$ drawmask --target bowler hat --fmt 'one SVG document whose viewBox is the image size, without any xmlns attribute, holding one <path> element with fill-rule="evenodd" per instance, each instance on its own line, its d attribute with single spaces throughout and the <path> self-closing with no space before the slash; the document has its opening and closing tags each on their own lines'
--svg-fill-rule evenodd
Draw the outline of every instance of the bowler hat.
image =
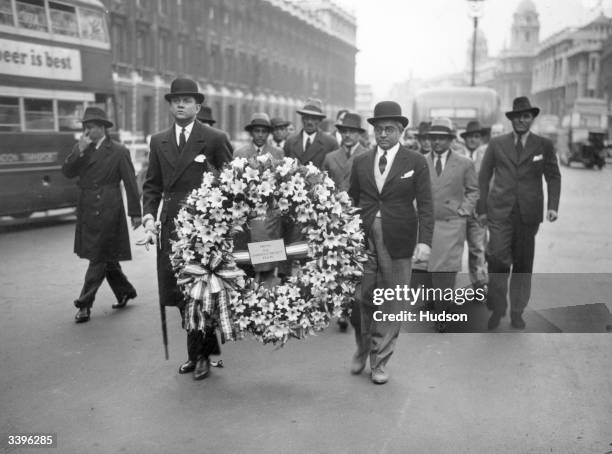
<svg viewBox="0 0 612 454">
<path fill-rule="evenodd" d="M 200 110 L 197 115 L 197 119 L 201 122 L 206 123 L 210 125 L 216 124 L 216 120 L 213 119 L 212 112 L 211 108 L 208 106 L 201 106 Z"/>
<path fill-rule="evenodd" d="M 96 107 L 88 107 L 85 111 L 81 122 L 84 123 L 91 121 L 99 122 L 109 129 L 114 124 L 110 121 L 108 119 L 105 111 L 100 108 Z"/>
<path fill-rule="evenodd" d="M 327 116 L 323 113 L 322 102 L 320 99 L 314 98 L 308 98 L 304 107 L 300 110 L 295 111 L 301 115 L 306 115 L 320 118 L 324 118 Z"/>
<path fill-rule="evenodd" d="M 290 122 L 279 117 L 275 117 L 270 120 L 271 125 L 273 129 L 283 127 L 287 127 L 290 123 Z"/>
<path fill-rule="evenodd" d="M 531 112 L 535 118 L 539 114 L 540 108 L 531 106 L 529 99 L 524 96 L 514 98 L 513 102 L 513 106 L 511 111 L 507 111 L 505 114 L 508 119 L 512 119 L 515 116 L 524 112 Z"/>
<path fill-rule="evenodd" d="M 362 133 L 366 131 L 362 127 L 362 122 L 361 117 L 358 113 L 348 112 L 343 116 L 345 117 L 340 121 L 335 124 L 336 128 L 340 131 L 343 129 L 349 129 L 356 130 Z"/>
<path fill-rule="evenodd" d="M 486 135 L 490 133 L 491 128 L 481 127 L 481 126 L 478 120 L 473 120 L 468 123 L 465 131 L 459 135 L 464 139 L 471 134 L 478 133 L 482 135 Z"/>
<path fill-rule="evenodd" d="M 374 109 L 373 117 L 367 119 L 368 122 L 373 125 L 377 122 L 381 120 L 393 120 L 398 121 L 402 124 L 404 128 L 408 125 L 409 121 L 406 117 L 402 116 L 401 106 L 397 103 L 393 101 L 384 101 L 377 103 Z"/>
<path fill-rule="evenodd" d="M 427 134 L 429 136 L 442 136 L 455 137 L 455 133 L 453 127 L 452 121 L 448 118 L 444 117 L 439 117 L 432 120 L 431 125 Z"/>
<path fill-rule="evenodd" d="M 244 129 L 249 132 L 256 127 L 263 127 L 271 131 L 272 127 L 268 115 L 264 113 L 257 112 L 252 115 L 250 123 L 246 125 Z"/>
<path fill-rule="evenodd" d="M 418 138 L 425 138 L 429 129 L 431 125 L 431 122 L 423 121 L 421 121 L 418 126 L 418 130 L 416 134 L 414 135 Z"/>
<path fill-rule="evenodd" d="M 204 95 L 199 92 L 196 82 L 190 79 L 186 78 L 177 78 L 171 82 L 170 93 L 165 94 L 165 98 L 169 103 L 173 96 L 193 96 L 198 104 L 201 104 L 204 100 Z"/>
</svg>

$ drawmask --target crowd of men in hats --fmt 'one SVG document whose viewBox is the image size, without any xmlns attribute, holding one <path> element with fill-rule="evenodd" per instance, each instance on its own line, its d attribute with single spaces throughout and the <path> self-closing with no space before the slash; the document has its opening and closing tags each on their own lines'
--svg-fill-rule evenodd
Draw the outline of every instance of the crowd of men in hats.
<svg viewBox="0 0 612 454">
<path fill-rule="evenodd" d="M 181 374 L 192 373 L 196 381 L 209 376 L 212 356 L 220 354 L 215 319 L 205 314 L 195 315 L 179 288 L 169 260 L 172 239 L 176 238 L 174 220 L 186 195 L 200 186 L 204 172 L 216 173 L 235 157 L 251 158 L 267 154 L 277 163 L 287 156 L 327 172 L 339 190 L 347 191 L 360 213 L 366 244 L 367 260 L 351 317 L 357 347 L 350 366 L 352 374 L 361 374 L 369 358 L 371 381 L 379 385 L 388 382 L 387 364 L 394 351 L 402 322 L 392 316 L 408 309 L 407 302 L 397 296 L 375 305 L 373 296 L 376 290 L 419 285 L 434 289 L 454 289 L 466 240 L 468 244 L 470 277 L 474 288 L 488 289 L 487 305 L 491 311 L 487 329 L 495 330 L 508 309 L 507 292 L 509 286 L 511 325 L 519 330 L 525 327 L 522 314 L 529 300 L 536 234 L 544 214 L 543 176 L 548 190 L 546 219 L 556 221 L 560 194 L 560 174 L 552 142 L 529 131 L 540 110 L 523 97 L 517 98 L 506 115 L 512 125 L 512 132 L 483 141 L 492 131 L 474 119 L 460 135 L 466 144 L 458 148 L 455 128 L 449 118 L 434 118 L 419 125 L 414 146 L 404 143 L 404 133 L 409 123 L 398 102 L 380 101 L 367 121 L 373 127 L 375 143 L 372 148 L 364 147 L 360 139 L 365 131 L 360 114 L 348 111 L 339 112 L 332 135 L 322 132 L 319 125 L 326 116 L 319 99 L 308 99 L 299 113 L 303 128 L 289 136 L 289 122 L 281 118 L 269 118 L 265 112 L 255 112 L 244 129 L 251 137 L 250 143 L 234 151 L 226 133 L 213 127 L 215 122 L 194 80 L 179 78 L 173 81 L 165 97 L 174 124 L 151 137 L 149 161 L 140 207 L 134 172 L 127 149 L 110 139 L 106 129 L 113 126 L 101 109 L 89 107 L 82 118 L 84 132 L 63 167 L 66 177 L 79 177 L 80 194 L 74 253 L 90 261 L 82 291 L 76 301 L 76 323 L 88 322 L 97 290 L 106 277 L 117 299 L 112 308 L 122 308 L 137 295 L 118 262 L 131 259 L 128 231 L 119 183 L 124 183 L 133 229 L 143 225 L 145 236 L 139 243 L 155 246 L 157 257 L 157 279 L 163 324 L 166 306 L 178 307 L 184 328 L 188 325 L 186 317 L 204 317 L 203 329 L 187 331 L 187 361 L 178 367 Z M 251 220 L 250 238 L 236 239 L 237 243 L 282 238 L 288 243 L 301 239 L 300 227 L 285 222 L 273 207 L 261 218 Z M 292 271 L 293 262 L 258 265 L 249 270 L 261 281 L 274 283 Z M 451 309 L 447 300 L 432 301 L 432 311 L 441 312 Z M 443 333 L 446 323 L 437 321 L 435 328 Z M 387 316 L 381 320 L 373 314 L 382 310 Z M 347 321 L 341 318 L 338 325 L 346 330 Z"/>
</svg>

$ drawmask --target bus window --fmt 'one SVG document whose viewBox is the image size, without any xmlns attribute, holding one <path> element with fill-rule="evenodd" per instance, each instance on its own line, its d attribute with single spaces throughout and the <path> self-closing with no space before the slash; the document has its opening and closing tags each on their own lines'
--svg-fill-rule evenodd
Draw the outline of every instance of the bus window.
<svg viewBox="0 0 612 454">
<path fill-rule="evenodd" d="M 53 100 L 31 99 L 24 99 L 25 121 L 25 130 L 54 130 Z"/>
<path fill-rule="evenodd" d="M 11 0 L 0 0 L 0 25 L 7 25 L 14 26 L 14 20 L 11 2 Z"/>
<path fill-rule="evenodd" d="M 79 19 L 82 38 L 108 43 L 108 37 L 106 29 L 106 23 L 103 15 L 101 11 L 96 11 L 84 8 L 79 8 Z"/>
<path fill-rule="evenodd" d="M 17 0 L 16 3 L 18 22 L 20 26 L 29 29 L 46 31 L 48 30 L 44 3 L 44 0 Z"/>
<path fill-rule="evenodd" d="M 20 131 L 19 106 L 19 102 L 18 98 L 0 97 L 0 131 Z"/>
<path fill-rule="evenodd" d="M 53 2 L 49 2 L 49 8 L 52 32 L 68 36 L 78 36 L 78 27 L 75 7 Z"/>
<path fill-rule="evenodd" d="M 82 129 L 80 119 L 82 118 L 83 110 L 83 102 L 63 101 L 58 101 L 58 122 L 60 131 L 79 131 Z"/>
</svg>

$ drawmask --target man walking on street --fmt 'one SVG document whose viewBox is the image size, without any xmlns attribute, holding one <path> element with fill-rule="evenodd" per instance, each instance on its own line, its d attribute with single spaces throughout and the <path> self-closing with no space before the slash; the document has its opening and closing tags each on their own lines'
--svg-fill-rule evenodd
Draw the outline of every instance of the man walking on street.
<svg viewBox="0 0 612 454">
<path fill-rule="evenodd" d="M 507 304 L 508 277 L 510 276 L 510 295 L 511 324 L 514 328 L 523 329 L 525 325 L 522 314 L 529 301 L 535 244 L 535 237 L 543 217 L 544 199 L 542 181 L 544 176 L 547 186 L 547 210 L 546 217 L 551 223 L 557 219 L 561 184 L 561 178 L 554 147 L 551 141 L 530 132 L 531 126 L 540 109 L 532 106 L 527 97 L 514 98 L 512 111 L 506 112 L 507 118 L 511 121 L 513 129 L 511 133 L 492 138 L 483 157 L 479 178 L 481 196 L 478 205 L 479 221 L 488 227 L 490 236 L 486 254 L 489 276 L 489 287 L 488 302 L 493 311 L 488 322 L 489 330 L 495 329 L 506 312 Z"/>
<path fill-rule="evenodd" d="M 178 287 L 170 261 L 171 247 L 171 240 L 176 238 L 174 220 L 180 209 L 181 203 L 193 189 L 200 187 L 203 174 L 208 171 L 218 172 L 224 164 L 232 159 L 232 149 L 225 133 L 196 121 L 196 116 L 204 99 L 204 95 L 198 92 L 197 84 L 189 79 L 179 78 L 172 81 L 170 93 L 164 95 L 175 122 L 169 129 L 156 134 L 151 138 L 150 151 L 150 163 L 143 189 L 143 221 L 148 243 L 156 244 L 159 234 L 159 244 L 157 250 L 157 269 L 160 305 L 165 306 L 176 306 L 180 310 L 184 328 L 189 326 L 185 309 L 186 302 L 184 296 Z M 213 325 L 207 320 L 205 332 L 194 329 L 188 331 L 187 340 L 188 360 L 179 367 L 179 374 L 194 372 L 194 380 L 204 379 L 208 374 L 210 366 L 209 355 L 220 355 L 220 349 Z M 156 221 L 159 205 L 163 202 L 159 220 L 161 231 L 157 232 Z"/>
<path fill-rule="evenodd" d="M 95 107 L 88 107 L 82 120 L 84 132 L 63 165 L 62 170 L 65 176 L 69 178 L 79 177 L 78 185 L 80 189 L 75 237 L 74 250 L 77 255 L 90 260 L 81 294 L 74 304 L 79 309 L 75 317 L 75 323 L 87 322 L 90 318 L 91 308 L 98 290 L 105 277 L 118 301 L 111 306 L 116 309 L 125 307 L 129 299 L 136 298 L 136 291 L 123 272 L 118 262 L 131 259 L 131 252 L 128 228 L 125 216 L 124 206 L 119 183 L 123 180 L 128 204 L 128 212 L 134 229 L 141 225 L 141 210 L 135 173 L 128 149 L 109 138 L 107 129 L 113 126 L 102 109 Z"/>
<path fill-rule="evenodd" d="M 356 331 L 357 351 L 352 359 L 351 373 L 358 374 L 364 369 L 369 355 L 372 381 L 377 384 L 385 384 L 389 377 L 386 366 L 392 354 L 402 323 L 394 319 L 406 306 L 406 302 L 399 300 L 374 301 L 374 293 L 384 289 L 393 289 L 410 285 L 412 256 L 421 261 L 427 261 L 430 253 L 434 221 L 429 170 L 425 157 L 400 145 L 399 139 L 409 120 L 402 115 L 400 104 L 392 101 L 382 101 L 375 106 L 373 116 L 367 120 L 373 125 L 377 145 L 374 149 L 354 158 L 349 194 L 357 207 L 361 209 L 362 224 L 367 242 L 367 262 L 364 269 L 360 299 L 361 327 Z M 385 315 L 393 315 L 394 321 L 386 320 Z"/>
</svg>

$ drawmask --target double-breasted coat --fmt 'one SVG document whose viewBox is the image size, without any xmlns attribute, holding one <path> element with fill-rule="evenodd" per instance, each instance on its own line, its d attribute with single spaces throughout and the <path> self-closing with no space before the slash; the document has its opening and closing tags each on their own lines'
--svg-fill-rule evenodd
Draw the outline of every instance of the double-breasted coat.
<svg viewBox="0 0 612 454">
<path fill-rule="evenodd" d="M 80 257 L 95 262 L 109 262 L 131 260 L 131 251 L 128 226 L 119 182 L 123 181 L 127 199 L 128 213 L 130 217 L 141 217 L 141 210 L 135 173 L 128 149 L 107 137 L 96 151 L 92 143 L 82 157 L 76 144 L 61 168 L 64 175 L 69 178 L 80 177 L 77 184 L 80 189 L 77 205 L 77 219 L 74 246 L 74 252 Z"/>
<path fill-rule="evenodd" d="M 433 234 L 432 247 L 427 270 L 431 272 L 453 272 L 460 271 L 464 245 L 466 237 L 466 226 L 467 218 L 473 214 L 479 195 L 478 183 L 474 163 L 468 158 L 450 150 L 448 157 L 442 172 L 438 177 L 435 168 L 436 153 L 431 152 L 426 155 L 431 181 L 435 224 Z"/>
<path fill-rule="evenodd" d="M 367 149 L 360 144 L 359 143 L 349 158 L 348 156 L 346 148 L 342 147 L 326 155 L 324 159 L 322 170 L 327 171 L 330 177 L 335 183 L 339 191 L 348 191 L 350 186 L 350 179 L 353 162 L 356 157 L 367 152 Z"/>
<path fill-rule="evenodd" d="M 159 220 L 161 225 L 157 255 L 157 267 L 160 304 L 164 306 L 183 306 L 185 302 L 181 293 L 177 286 L 176 279 L 170 262 L 171 246 L 170 239 L 176 239 L 174 220 L 181 207 L 181 203 L 193 189 L 200 187 L 204 173 L 208 171 L 218 171 L 224 164 L 232 160 L 232 148 L 224 132 L 195 121 L 190 135 L 183 149 L 179 154 L 174 125 L 168 129 L 152 136 L 150 144 L 149 166 L 143 187 L 143 214 L 156 218 L 160 204 L 162 204 Z"/>
<path fill-rule="evenodd" d="M 314 139 L 306 152 L 304 152 L 303 143 L 303 137 L 304 131 L 289 137 L 286 141 L 284 148 L 285 156 L 298 159 L 301 164 L 305 165 L 311 161 L 317 168 L 321 169 L 326 155 L 332 151 L 338 149 L 338 144 L 333 137 L 321 131 L 317 131 Z"/>
</svg>

